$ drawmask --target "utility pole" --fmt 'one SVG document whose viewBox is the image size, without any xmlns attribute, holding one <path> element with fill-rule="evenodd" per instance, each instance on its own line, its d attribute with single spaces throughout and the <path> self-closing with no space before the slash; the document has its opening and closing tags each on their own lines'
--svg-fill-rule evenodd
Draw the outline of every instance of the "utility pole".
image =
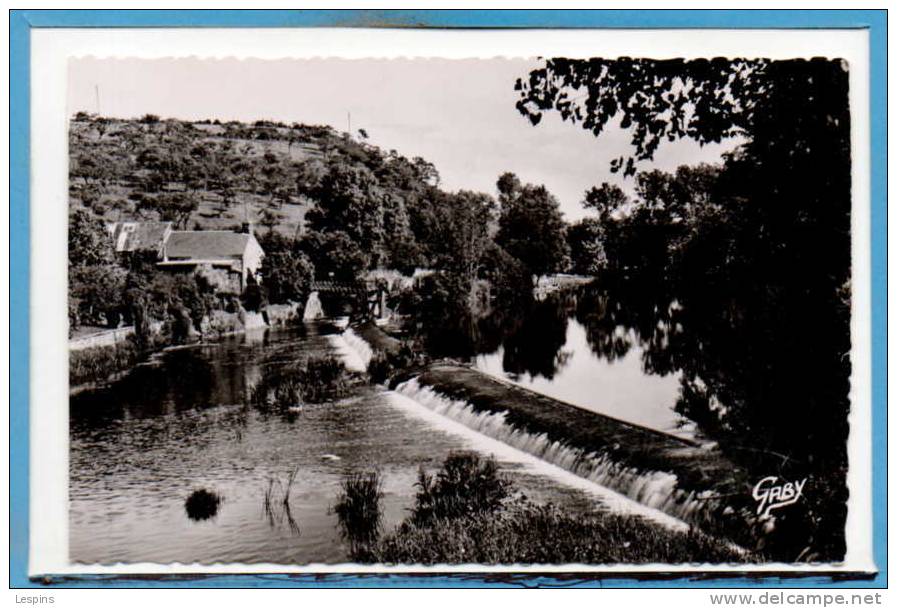
<svg viewBox="0 0 897 608">
<path fill-rule="evenodd" d="M 95 84 L 95 91 L 96 109 L 96 113 L 99 117 L 100 113 L 100 100 L 99 89 L 98 84 Z"/>
<path fill-rule="evenodd" d="M 348 132 L 351 138 L 352 129 L 351 131 L 351 111 L 347 112 L 347 126 Z"/>
</svg>

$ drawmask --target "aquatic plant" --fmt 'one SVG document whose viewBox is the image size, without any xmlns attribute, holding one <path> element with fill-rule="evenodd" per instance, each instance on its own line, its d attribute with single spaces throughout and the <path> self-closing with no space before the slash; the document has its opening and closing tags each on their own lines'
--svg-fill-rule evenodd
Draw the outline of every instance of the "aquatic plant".
<svg viewBox="0 0 897 608">
<path fill-rule="evenodd" d="M 435 476 L 429 475 L 421 468 L 418 477 L 418 490 L 410 519 L 417 525 L 425 524 L 435 519 L 448 519 L 494 512 L 501 508 L 503 501 L 509 496 L 510 482 L 500 474 L 496 461 L 492 458 L 484 459 L 474 452 L 452 452 L 445 460 L 442 467 Z"/>
<path fill-rule="evenodd" d="M 290 500 L 291 491 L 299 471 L 298 467 L 294 467 L 287 476 L 286 482 L 282 484 L 280 479 L 270 478 L 263 499 L 263 510 L 271 528 L 285 521 L 293 535 L 301 535 L 301 530 L 291 511 Z M 276 489 L 280 489 L 282 494 L 279 501 L 275 499 Z"/>
<path fill-rule="evenodd" d="M 188 497 L 185 502 L 185 509 L 189 518 L 195 521 L 205 520 L 213 517 L 217 514 L 218 508 L 223 499 L 220 495 L 215 492 L 202 488 L 193 491 Z"/>
<path fill-rule="evenodd" d="M 349 379 L 346 369 L 337 357 L 329 356 L 308 358 L 280 367 L 266 369 L 261 379 L 252 389 L 250 399 L 252 404 L 262 409 L 274 409 L 285 411 L 299 407 L 305 403 L 318 403 L 335 400 L 344 396 L 349 389 Z"/>
<path fill-rule="evenodd" d="M 340 359 L 334 356 L 326 356 L 307 359 L 302 378 L 303 382 L 303 395 L 306 401 L 314 403 L 336 399 L 345 395 L 348 388 L 347 372 Z"/>
<path fill-rule="evenodd" d="M 382 524 L 382 511 L 380 503 L 382 496 L 382 483 L 378 471 L 349 473 L 343 480 L 339 497 L 333 510 L 338 518 L 338 524 L 341 534 L 351 545 L 353 555 L 360 555 L 365 553 L 367 547 L 379 537 Z"/>
</svg>

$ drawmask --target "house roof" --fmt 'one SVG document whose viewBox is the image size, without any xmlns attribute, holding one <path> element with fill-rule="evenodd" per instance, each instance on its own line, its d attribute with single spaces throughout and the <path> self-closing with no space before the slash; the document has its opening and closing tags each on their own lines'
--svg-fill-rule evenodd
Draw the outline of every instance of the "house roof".
<svg viewBox="0 0 897 608">
<path fill-rule="evenodd" d="M 171 233 L 166 242 L 163 250 L 165 258 L 208 260 L 242 257 L 251 237 L 249 234 L 229 231 L 176 231 Z"/>
<path fill-rule="evenodd" d="M 166 235 L 171 229 L 171 222 L 117 222 L 107 226 L 113 239 L 116 252 L 151 251 L 158 252 L 165 240 Z"/>
</svg>

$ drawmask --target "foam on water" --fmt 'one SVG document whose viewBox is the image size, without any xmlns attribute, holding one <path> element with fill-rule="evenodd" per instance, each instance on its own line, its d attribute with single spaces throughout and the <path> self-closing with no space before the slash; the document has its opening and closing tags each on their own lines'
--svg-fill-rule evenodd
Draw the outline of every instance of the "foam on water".
<svg viewBox="0 0 897 608">
<path fill-rule="evenodd" d="M 342 335 L 347 345 L 359 358 L 363 362 L 365 371 L 373 356 L 373 351 L 371 347 L 362 337 L 355 333 L 350 326 L 343 331 Z"/>
<path fill-rule="evenodd" d="M 332 334 L 327 336 L 328 339 L 340 358 L 347 370 L 355 372 L 365 372 L 372 355 L 372 352 L 369 345 L 348 327 L 342 334 Z"/>
<path fill-rule="evenodd" d="M 487 454 L 491 454 L 502 461 L 520 464 L 528 471 L 549 477 L 562 484 L 582 491 L 596 498 L 603 507 L 612 512 L 638 516 L 673 530 L 685 531 L 689 528 L 688 524 L 666 513 L 638 502 L 605 486 L 572 472 L 544 457 L 533 454 L 527 448 L 533 446 L 532 442 L 520 442 L 516 445 L 490 435 L 484 426 L 477 428 L 468 424 L 482 418 L 474 412 L 472 417 L 462 416 L 460 420 L 452 416 L 453 412 L 441 411 L 433 407 L 435 393 L 428 388 L 420 388 L 415 379 L 398 386 L 396 390 L 385 392 L 389 403 L 407 415 L 427 422 L 436 428 L 465 440 L 471 449 Z"/>
<path fill-rule="evenodd" d="M 630 502 L 647 508 L 654 513 L 662 512 L 680 522 L 692 520 L 711 493 L 685 492 L 676 488 L 677 480 L 675 475 L 660 471 L 643 471 L 624 466 L 603 455 L 585 451 L 548 438 L 545 434 L 532 433 L 512 426 L 506 420 L 506 413 L 477 412 L 468 402 L 453 400 L 412 378 L 396 387 L 397 392 L 444 418 L 459 423 L 465 427 L 514 448 L 598 486 L 628 498 Z"/>
<path fill-rule="evenodd" d="M 534 433 L 514 427 L 506 421 L 507 413 L 478 412 L 466 401 L 453 400 L 414 378 L 400 384 L 387 394 L 391 403 L 418 417 L 426 416 L 427 420 L 438 427 L 480 442 L 486 442 L 493 453 L 502 452 L 504 458 L 511 458 L 510 448 L 519 457 L 524 454 L 529 458 L 523 464 L 542 467 L 542 472 L 557 478 L 562 475 L 565 483 L 593 493 L 613 511 L 639 514 L 670 527 L 688 527 L 687 521 L 695 521 L 701 508 L 707 505 L 713 491 L 697 493 L 677 490 L 677 476 L 668 472 L 638 470 L 613 461 L 605 455 L 585 451 L 548 438 L 546 434 Z M 341 335 L 331 337 L 347 369 L 364 372 L 372 356 L 371 345 L 348 327 Z"/>
</svg>

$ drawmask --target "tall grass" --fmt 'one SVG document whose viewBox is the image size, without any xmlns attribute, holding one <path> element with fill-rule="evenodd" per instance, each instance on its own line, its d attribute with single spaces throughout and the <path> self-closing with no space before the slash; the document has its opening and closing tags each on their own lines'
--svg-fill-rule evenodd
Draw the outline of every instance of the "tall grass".
<svg viewBox="0 0 897 608">
<path fill-rule="evenodd" d="M 343 479 L 341 491 L 334 509 L 338 519 L 338 524 L 341 534 L 350 544 L 352 555 L 365 555 L 368 549 L 380 536 L 382 524 L 382 512 L 380 502 L 382 495 L 382 483 L 378 471 L 351 473 Z"/>
</svg>

